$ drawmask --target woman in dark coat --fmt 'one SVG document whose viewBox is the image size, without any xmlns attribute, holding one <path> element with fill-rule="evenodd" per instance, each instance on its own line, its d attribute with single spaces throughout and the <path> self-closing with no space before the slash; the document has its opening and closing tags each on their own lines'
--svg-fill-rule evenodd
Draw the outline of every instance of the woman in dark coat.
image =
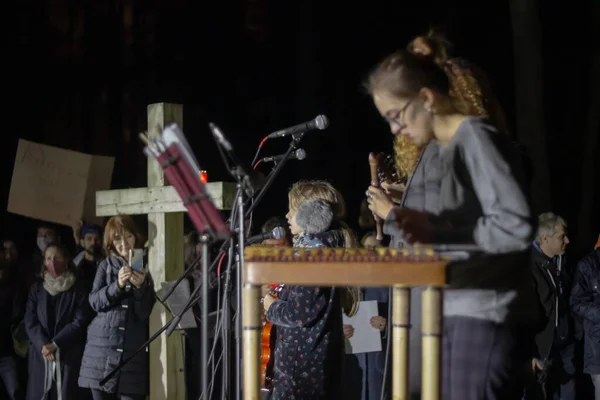
<svg viewBox="0 0 600 400">
<path fill-rule="evenodd" d="M 149 392 L 149 359 L 147 350 L 141 352 L 103 386 L 99 385 L 101 380 L 142 345 L 148 339 L 149 317 L 155 302 L 155 294 L 152 279 L 144 269 L 140 272 L 133 270 L 127 263 L 129 250 L 142 246 L 143 242 L 131 218 L 127 216 L 118 216 L 110 219 L 105 227 L 104 246 L 108 257 L 99 264 L 89 299 L 91 307 L 97 313 L 88 330 L 88 339 L 83 357 L 79 380 L 79 386 L 91 388 L 94 400 L 105 399 L 145 399 Z"/>
<path fill-rule="evenodd" d="M 87 393 L 78 387 L 77 380 L 85 342 L 86 330 L 91 314 L 87 300 L 88 293 L 82 283 L 77 281 L 74 266 L 65 247 L 61 245 L 51 244 L 45 249 L 41 275 L 42 280 L 33 284 L 30 290 L 25 313 L 25 327 L 30 340 L 28 364 L 29 376 L 27 392 L 27 400 L 56 400 L 83 399 Z"/>
</svg>

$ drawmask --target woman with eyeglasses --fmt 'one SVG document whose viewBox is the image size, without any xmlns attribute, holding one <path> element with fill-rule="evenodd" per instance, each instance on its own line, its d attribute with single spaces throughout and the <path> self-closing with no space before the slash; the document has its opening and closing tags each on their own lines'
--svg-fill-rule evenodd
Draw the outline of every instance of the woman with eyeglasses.
<svg viewBox="0 0 600 400">
<path fill-rule="evenodd" d="M 452 101 L 448 76 L 432 59 L 399 50 L 381 61 L 369 75 L 366 86 L 379 113 L 390 120 L 392 134 L 406 136 L 418 145 L 424 145 L 435 139 L 440 147 L 439 160 L 441 174 L 438 214 L 408 207 L 389 209 L 384 214 L 379 207 L 371 207 L 379 217 L 386 218 L 389 226 L 399 232 L 408 244 L 475 244 L 482 250 L 465 260 L 453 262 L 448 268 L 448 288 L 444 293 L 442 392 L 447 400 L 488 400 L 521 398 L 518 392 L 519 344 L 517 329 L 535 312 L 530 289 L 530 273 L 527 254 L 534 232 L 519 156 L 506 136 L 483 118 L 466 115 L 457 110 Z M 384 191 L 371 186 L 367 191 L 370 204 L 384 196 Z"/>
<path fill-rule="evenodd" d="M 405 184 L 383 183 L 382 187 L 386 195 L 370 199 L 371 207 L 378 214 L 389 217 L 384 224 L 384 233 L 391 236 L 390 247 L 402 247 L 407 245 L 400 234 L 396 236 L 391 211 L 393 207 L 403 207 L 433 213 L 438 212 L 440 183 L 442 173 L 439 163 L 439 147 L 435 138 L 422 143 L 417 143 L 408 136 L 398 134 L 405 124 L 405 113 L 410 104 L 404 104 L 402 108 L 391 110 L 384 116 L 394 134 L 394 149 L 397 174 Z M 451 56 L 453 46 L 443 35 L 432 30 L 425 35 L 418 36 L 409 43 L 407 50 L 411 53 L 430 60 L 446 73 L 449 83 L 449 97 L 454 107 L 463 114 L 485 117 L 493 124 L 500 127 L 502 132 L 506 132 L 504 114 L 495 97 L 484 73 L 477 67 L 463 58 Z M 421 385 L 421 303 L 422 287 L 415 287 L 411 292 L 411 298 L 410 363 L 410 372 L 409 381 L 411 394 L 420 395 Z"/>
</svg>

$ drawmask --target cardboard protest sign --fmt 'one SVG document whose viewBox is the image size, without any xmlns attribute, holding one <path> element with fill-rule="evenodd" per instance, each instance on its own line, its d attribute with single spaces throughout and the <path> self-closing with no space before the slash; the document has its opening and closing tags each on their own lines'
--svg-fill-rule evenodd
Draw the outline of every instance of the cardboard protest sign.
<svg viewBox="0 0 600 400">
<path fill-rule="evenodd" d="M 13 172 L 7 210 L 13 213 L 45 221 L 68 225 L 72 225 L 77 220 L 83 218 L 88 222 L 99 222 L 95 215 L 95 191 L 110 189 L 110 184 L 114 163 L 114 157 L 95 156 L 20 139 L 18 145 Z"/>
</svg>

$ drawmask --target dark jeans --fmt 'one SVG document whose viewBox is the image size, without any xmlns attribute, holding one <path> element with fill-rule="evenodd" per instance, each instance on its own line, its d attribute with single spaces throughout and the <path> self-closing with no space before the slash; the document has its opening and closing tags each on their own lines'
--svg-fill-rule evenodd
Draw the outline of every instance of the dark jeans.
<svg viewBox="0 0 600 400">
<path fill-rule="evenodd" d="M 20 385 L 18 377 L 18 372 L 17 368 L 16 361 L 13 356 L 5 356 L 0 358 L 0 380 L 1 380 L 8 399 L 13 400 L 19 400 L 23 398 L 23 394 Z"/>
<path fill-rule="evenodd" d="M 93 400 L 145 400 L 147 396 L 145 395 L 137 395 L 117 394 L 109 393 L 95 389 L 92 389 Z"/>
<path fill-rule="evenodd" d="M 488 321 L 467 317 L 445 317 L 443 331 L 443 400 L 511 400 L 520 398 L 520 388 L 518 378 L 518 371 L 521 365 L 518 355 L 519 344 L 515 330 L 503 325 Z"/>
</svg>

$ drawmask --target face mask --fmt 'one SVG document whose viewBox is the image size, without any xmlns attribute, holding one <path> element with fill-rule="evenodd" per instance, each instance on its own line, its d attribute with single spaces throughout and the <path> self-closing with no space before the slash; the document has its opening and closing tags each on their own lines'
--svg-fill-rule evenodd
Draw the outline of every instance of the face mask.
<svg viewBox="0 0 600 400">
<path fill-rule="evenodd" d="M 47 266 L 48 273 L 54 278 L 57 278 L 63 274 L 66 270 L 66 265 L 64 262 L 54 261 L 50 261 Z"/>
<path fill-rule="evenodd" d="M 51 242 L 50 239 L 49 239 L 45 237 L 37 237 L 37 245 L 38 247 L 41 251 L 43 253 Z"/>
</svg>

